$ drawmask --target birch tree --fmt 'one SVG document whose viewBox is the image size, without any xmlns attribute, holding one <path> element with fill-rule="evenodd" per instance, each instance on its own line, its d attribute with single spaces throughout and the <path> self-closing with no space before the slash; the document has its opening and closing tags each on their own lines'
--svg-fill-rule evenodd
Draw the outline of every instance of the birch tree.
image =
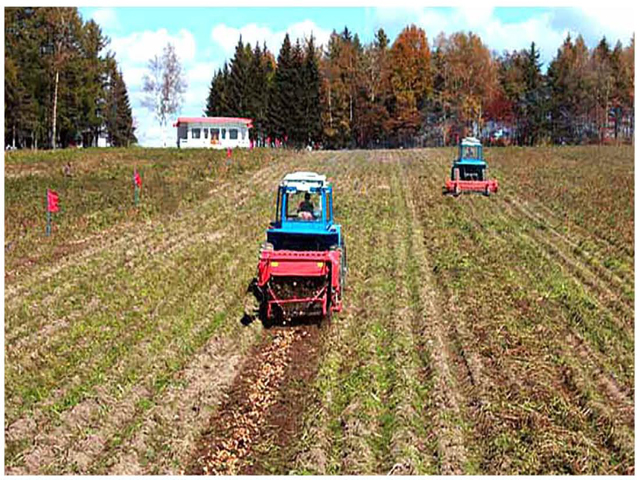
<svg viewBox="0 0 640 480">
<path fill-rule="evenodd" d="M 142 102 L 143 106 L 153 113 L 162 130 L 163 147 L 166 147 L 166 132 L 167 118 L 177 113 L 184 101 L 184 96 L 187 86 L 187 82 L 180 62 L 173 45 L 169 42 L 164 48 L 162 56 L 155 55 L 148 63 L 148 71 L 143 78 L 143 91 L 146 95 Z"/>
</svg>

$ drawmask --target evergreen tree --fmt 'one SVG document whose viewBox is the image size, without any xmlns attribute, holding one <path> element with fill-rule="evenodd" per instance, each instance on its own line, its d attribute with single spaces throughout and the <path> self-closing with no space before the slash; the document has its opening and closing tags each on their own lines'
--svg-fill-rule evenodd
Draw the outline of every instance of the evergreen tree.
<svg viewBox="0 0 640 480">
<path fill-rule="evenodd" d="M 274 136 L 282 141 L 291 133 L 293 106 L 297 102 L 295 87 L 296 89 L 295 78 L 296 74 L 294 71 L 295 66 L 293 54 L 293 50 L 288 33 L 286 34 L 278 56 L 277 65 L 274 76 L 273 83 L 273 87 L 268 110 L 268 115 L 271 126 L 271 130 Z"/>
<path fill-rule="evenodd" d="M 308 140 L 307 130 L 307 123 L 308 119 L 305 116 L 305 110 L 306 98 L 308 94 L 307 87 L 304 83 L 304 72 L 303 68 L 305 60 L 303 48 L 299 40 L 297 39 L 292 51 L 292 63 L 288 74 L 289 84 L 293 95 L 290 102 L 286 103 L 287 109 L 286 136 L 288 144 L 298 148 L 306 144 Z"/>
<path fill-rule="evenodd" d="M 547 97 L 544 84 L 544 80 L 541 70 L 540 54 L 533 41 L 529 50 L 523 53 L 524 60 L 523 69 L 523 73 L 525 89 L 523 93 L 520 110 L 522 113 L 524 134 L 523 136 L 525 145 L 535 145 L 541 138 L 546 128 L 545 112 L 547 108 Z"/>
<path fill-rule="evenodd" d="M 94 21 L 83 22 L 76 8 L 47 7 L 43 8 L 18 7 L 5 9 L 5 142 L 20 148 L 47 148 L 77 144 L 91 145 L 105 124 L 106 72 L 108 55 L 102 55 L 108 43 L 107 39 Z"/>
<path fill-rule="evenodd" d="M 119 147 L 128 146 L 137 141 L 134 132 L 132 113 L 125 83 L 121 72 L 117 69 L 117 65 L 112 56 L 108 60 L 107 87 L 107 95 L 104 110 L 107 137 L 109 142 L 112 146 Z"/>
<path fill-rule="evenodd" d="M 315 47 L 314 38 L 312 35 L 306 45 L 304 56 L 304 64 L 302 74 L 303 103 L 302 108 L 303 113 L 304 129 L 302 139 L 306 144 L 312 144 L 320 141 L 322 130 L 322 123 L 320 99 L 320 73 L 319 68 L 318 49 Z"/>
<path fill-rule="evenodd" d="M 253 128 L 251 131 L 251 138 L 258 141 L 259 145 L 263 143 L 264 139 L 267 135 L 267 108 L 269 99 L 268 94 L 270 66 L 267 56 L 266 46 L 264 52 L 260 47 L 257 42 L 252 53 L 249 68 L 249 78 L 248 101 L 247 116 L 253 119 Z"/>
<path fill-rule="evenodd" d="M 231 61 L 227 85 L 228 93 L 227 102 L 230 116 L 244 117 L 248 115 L 247 111 L 249 100 L 250 76 L 249 78 L 251 52 L 249 46 L 249 53 L 240 36 L 233 59 Z"/>
</svg>

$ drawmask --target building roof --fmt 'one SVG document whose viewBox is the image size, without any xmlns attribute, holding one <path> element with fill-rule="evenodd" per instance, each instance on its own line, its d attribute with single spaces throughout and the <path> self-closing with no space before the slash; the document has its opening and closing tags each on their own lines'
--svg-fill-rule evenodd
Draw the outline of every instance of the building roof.
<svg viewBox="0 0 640 480">
<path fill-rule="evenodd" d="M 249 128 L 253 127 L 252 123 L 252 119 L 237 117 L 179 117 L 173 125 L 175 128 L 181 124 L 198 123 L 221 124 L 239 123 L 243 123 Z"/>
</svg>

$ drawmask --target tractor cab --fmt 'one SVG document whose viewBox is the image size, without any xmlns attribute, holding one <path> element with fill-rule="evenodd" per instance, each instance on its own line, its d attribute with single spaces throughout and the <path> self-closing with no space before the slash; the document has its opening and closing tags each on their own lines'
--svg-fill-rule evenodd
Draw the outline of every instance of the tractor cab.
<svg viewBox="0 0 640 480">
<path fill-rule="evenodd" d="M 451 171 L 451 180 L 470 180 L 485 181 L 485 173 L 487 165 L 483 158 L 483 151 L 482 146 L 479 140 L 473 137 L 465 137 L 459 145 L 458 157 L 454 162 Z"/>
<path fill-rule="evenodd" d="M 328 250 L 331 246 L 340 245 L 340 225 L 334 225 L 332 195 L 332 187 L 327 181 L 325 176 L 310 172 L 295 172 L 285 176 L 278 188 L 275 219 L 267 231 L 267 242 L 272 245 L 275 250 L 292 250 L 317 251 Z"/>
</svg>

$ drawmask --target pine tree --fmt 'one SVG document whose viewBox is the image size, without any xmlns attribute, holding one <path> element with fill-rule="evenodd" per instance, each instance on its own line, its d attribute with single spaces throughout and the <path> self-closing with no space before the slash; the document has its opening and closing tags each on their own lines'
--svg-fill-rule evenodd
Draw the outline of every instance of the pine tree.
<svg viewBox="0 0 640 480">
<path fill-rule="evenodd" d="M 273 81 L 273 86 L 268 112 L 269 121 L 273 135 L 280 140 L 284 140 L 290 133 L 290 127 L 292 123 L 293 106 L 296 101 L 294 64 L 293 51 L 290 40 L 289 35 L 286 34 L 278 56 L 277 65 Z"/>
<path fill-rule="evenodd" d="M 227 103 L 229 110 L 229 114 L 232 116 L 242 117 L 247 116 L 247 111 L 249 99 L 249 90 L 250 86 L 249 81 L 250 59 L 251 55 L 247 53 L 247 48 L 243 43 L 240 35 L 233 59 L 231 61 L 227 84 L 228 92 Z"/>
<path fill-rule="evenodd" d="M 524 60 L 523 69 L 523 76 L 525 88 L 521 102 L 521 110 L 524 126 L 524 143 L 528 145 L 535 145 L 541 138 L 544 133 L 546 126 L 545 111 L 547 107 L 547 98 L 544 86 L 544 81 L 541 70 L 540 54 L 533 41 L 529 50 L 523 53 Z"/>
<path fill-rule="evenodd" d="M 5 8 L 5 93 L 7 101 L 5 105 L 5 141 L 20 148 L 50 148 L 55 145 L 64 147 L 74 143 L 92 144 L 105 122 L 104 101 L 106 94 L 106 67 L 108 55 L 103 56 L 102 51 L 108 43 L 108 38 L 104 36 L 94 21 L 83 22 L 76 8 Z"/>
<path fill-rule="evenodd" d="M 248 105 L 246 115 L 253 119 L 253 128 L 250 133 L 252 139 L 257 140 L 260 145 L 267 135 L 267 108 L 269 99 L 268 95 L 269 85 L 269 62 L 267 58 L 268 51 L 261 49 L 257 42 L 251 55 L 248 79 Z"/>
<path fill-rule="evenodd" d="M 307 87 L 304 83 L 304 54 L 302 46 L 299 40 L 297 39 L 292 51 L 292 63 L 288 73 L 289 83 L 293 96 L 290 96 L 290 100 L 286 105 L 287 117 L 286 137 L 289 144 L 297 148 L 305 145 L 308 140 L 307 133 L 307 119 L 305 116 L 305 109 L 306 97 L 308 93 Z"/>
<path fill-rule="evenodd" d="M 304 129 L 302 139 L 306 144 L 313 144 L 320 141 L 322 130 L 322 123 L 320 99 L 320 74 L 318 62 L 318 50 L 315 46 L 313 35 L 307 42 L 304 57 L 304 64 L 302 73 L 303 103 L 302 109 L 303 111 Z"/>
<path fill-rule="evenodd" d="M 121 72 L 117 69 L 117 65 L 113 57 L 108 57 L 107 90 L 107 96 L 105 104 L 105 118 L 107 138 L 111 145 L 117 147 L 128 146 L 137 141 L 134 132 L 132 113 L 125 83 Z"/>
</svg>

